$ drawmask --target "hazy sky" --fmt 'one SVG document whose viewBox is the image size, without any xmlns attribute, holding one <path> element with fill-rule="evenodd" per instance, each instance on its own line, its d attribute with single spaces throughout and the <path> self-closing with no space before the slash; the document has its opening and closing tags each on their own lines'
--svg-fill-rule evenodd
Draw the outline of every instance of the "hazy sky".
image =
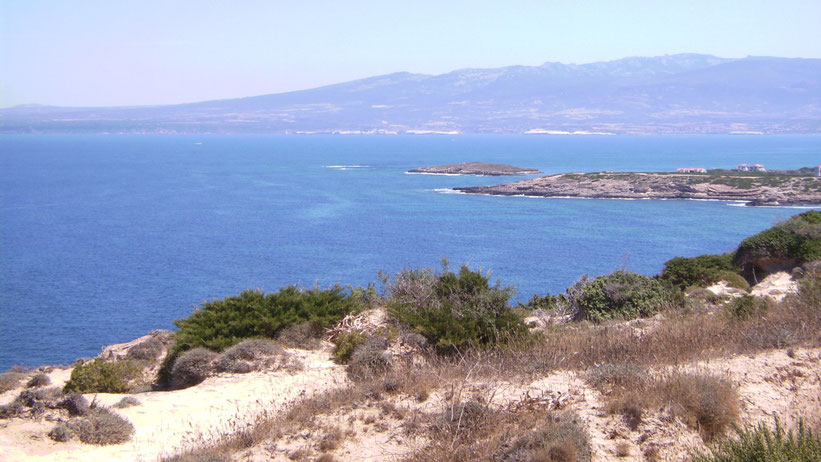
<svg viewBox="0 0 821 462">
<path fill-rule="evenodd" d="M 247 96 L 303 89 L 379 74 L 403 71 L 433 74 L 469 67 L 494 67 L 517 64 L 536 65 L 549 61 L 582 63 L 633 56 L 650 56 L 688 52 L 706 53 L 724 57 L 755 55 L 821 58 L 821 0 L 741 1 L 711 0 L 487 1 L 409 0 L 248 1 L 90 0 L 0 0 L 0 107 L 28 103 L 93 106 L 174 103 Z"/>
</svg>

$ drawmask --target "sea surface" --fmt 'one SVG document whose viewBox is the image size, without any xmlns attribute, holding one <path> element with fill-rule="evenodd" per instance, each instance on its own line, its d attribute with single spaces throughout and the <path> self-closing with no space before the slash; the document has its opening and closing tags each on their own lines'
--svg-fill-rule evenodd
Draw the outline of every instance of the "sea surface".
<svg viewBox="0 0 821 462">
<path fill-rule="evenodd" d="M 541 169 L 545 173 L 600 171 L 667 171 L 680 167 L 731 168 L 740 163 L 764 163 L 768 168 L 792 169 L 821 163 L 821 136 L 324 136 L 3 135 L 0 144 L 0 371 L 14 365 L 62 364 L 98 354 L 103 345 L 131 340 L 157 328 L 172 328 L 172 320 L 187 316 L 200 302 L 255 287 L 273 291 L 284 285 L 366 284 L 377 280 L 378 270 L 394 273 L 405 267 L 437 267 L 445 256 L 454 268 L 463 263 L 490 271 L 493 279 L 518 288 L 517 300 L 525 301 L 535 293 L 560 292 L 583 274 L 599 275 L 623 268 L 651 275 L 657 273 L 670 257 L 732 251 L 741 239 L 803 210 L 796 208 L 754 208 L 728 202 L 554 199 L 453 194 L 448 188 L 510 181 L 517 178 L 417 175 L 403 173 L 415 167 L 470 161 L 498 162 Z"/>
</svg>

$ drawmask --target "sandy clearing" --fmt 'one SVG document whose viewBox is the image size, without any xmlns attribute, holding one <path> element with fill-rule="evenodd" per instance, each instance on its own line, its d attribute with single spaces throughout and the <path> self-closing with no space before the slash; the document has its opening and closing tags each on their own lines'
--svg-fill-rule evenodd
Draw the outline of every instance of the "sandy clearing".
<svg viewBox="0 0 821 462">
<path fill-rule="evenodd" d="M 103 405 L 112 405 L 125 396 L 135 396 L 142 405 L 115 411 L 135 424 L 136 431 L 132 441 L 124 444 L 98 447 L 75 442 L 55 443 L 45 435 L 54 426 L 53 422 L 18 419 L 3 420 L 0 430 L 0 450 L 4 461 L 82 461 L 95 460 L 118 461 L 154 461 L 159 458 L 249 423 L 264 412 L 274 412 L 291 402 L 331 388 L 343 385 L 346 381 L 344 369 L 329 360 L 329 353 L 327 349 L 319 351 L 291 350 L 292 354 L 304 364 L 305 370 L 294 373 L 283 371 L 212 377 L 196 387 L 172 392 L 152 392 L 133 395 L 108 394 L 86 395 L 89 401 L 95 399 Z"/>
</svg>

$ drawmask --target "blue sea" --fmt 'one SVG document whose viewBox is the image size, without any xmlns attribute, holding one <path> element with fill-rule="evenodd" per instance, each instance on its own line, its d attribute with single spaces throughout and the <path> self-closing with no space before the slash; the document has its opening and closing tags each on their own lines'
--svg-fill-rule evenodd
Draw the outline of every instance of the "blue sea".
<svg viewBox="0 0 821 462">
<path fill-rule="evenodd" d="M 134 339 L 156 328 L 172 328 L 172 320 L 187 316 L 202 301 L 252 288 L 273 291 L 284 285 L 366 284 L 377 280 L 378 270 L 394 273 L 405 267 L 438 267 L 442 258 L 491 271 L 492 278 L 517 288 L 517 300 L 525 301 L 535 293 L 560 292 L 583 274 L 598 275 L 622 268 L 655 275 L 671 257 L 730 251 L 743 238 L 803 210 L 795 208 L 754 208 L 728 202 L 554 199 L 453 194 L 448 188 L 512 181 L 508 178 L 404 174 L 411 168 L 447 163 L 482 161 L 540 168 L 545 173 L 599 171 L 667 171 L 680 167 L 731 168 L 739 163 L 762 163 L 771 169 L 792 169 L 821 163 L 821 137 L 787 136 L 281 136 L 21 135 L 0 138 L 0 371 L 16 364 L 31 366 L 66 363 L 98 354 L 103 345 Z"/>
</svg>

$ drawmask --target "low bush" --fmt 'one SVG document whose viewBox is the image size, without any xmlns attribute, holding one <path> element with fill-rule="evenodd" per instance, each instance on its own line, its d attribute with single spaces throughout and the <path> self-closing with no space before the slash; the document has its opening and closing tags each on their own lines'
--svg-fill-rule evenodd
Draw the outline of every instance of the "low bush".
<svg viewBox="0 0 821 462">
<path fill-rule="evenodd" d="M 386 339 L 376 338 L 371 338 L 366 342 L 357 346 L 352 353 L 347 367 L 347 371 L 350 377 L 355 380 L 364 380 L 386 372 L 390 369 L 391 365 L 390 359 L 384 351 L 387 345 Z"/>
<path fill-rule="evenodd" d="M 182 352 L 195 348 L 204 348 L 214 351 L 221 351 L 245 339 L 254 338 L 275 338 L 288 327 L 309 322 L 311 330 L 329 328 L 348 314 L 362 309 L 369 303 L 374 292 L 372 288 L 344 288 L 338 285 L 324 290 L 318 288 L 304 289 L 297 286 L 285 287 L 274 293 L 266 294 L 258 290 L 246 290 L 237 295 L 204 303 L 187 318 L 174 321 L 179 330 L 175 332 L 175 344 L 165 359 L 159 371 L 158 380 L 160 387 L 170 387 L 172 370 L 177 359 Z M 306 344 L 303 336 L 296 343 Z"/>
<path fill-rule="evenodd" d="M 746 291 L 750 291 L 750 285 L 748 281 L 742 276 L 736 272 L 726 271 L 722 271 L 718 273 L 717 278 L 718 281 L 723 281 L 727 282 L 727 286 L 733 288 L 740 289 Z"/>
<path fill-rule="evenodd" d="M 175 325 L 179 328 L 176 334 L 177 343 L 175 347 L 176 352 L 198 347 L 220 351 L 248 338 L 274 338 L 284 328 L 306 322 L 322 328 L 329 328 L 349 313 L 359 310 L 363 306 L 361 296 L 354 296 L 354 291 L 335 286 L 326 290 L 314 289 L 301 289 L 297 285 L 281 288 L 278 292 L 265 294 L 257 290 L 246 290 L 238 295 L 205 303 L 187 318 L 175 321 Z"/>
<path fill-rule="evenodd" d="M 60 403 L 60 407 L 67 410 L 71 416 L 82 416 L 87 414 L 90 410 L 90 405 L 84 396 L 79 393 L 69 393 Z"/>
<path fill-rule="evenodd" d="M 609 319 L 631 319 L 650 316 L 665 308 L 684 305 L 683 295 L 667 286 L 662 281 L 635 273 L 623 271 L 616 272 L 590 280 L 583 278 L 572 287 L 568 289 L 568 302 L 574 310 L 576 319 L 584 319 L 597 322 Z"/>
<path fill-rule="evenodd" d="M 39 417 L 42 413 L 48 409 L 56 409 L 60 407 L 60 401 L 64 395 L 57 386 L 50 388 L 44 388 L 28 389 L 24 390 L 8 404 L 0 406 L 0 418 L 10 418 L 28 414 L 34 417 Z"/>
<path fill-rule="evenodd" d="M 659 277 L 682 290 L 689 287 L 700 287 L 707 286 L 729 277 L 728 273 L 737 275 L 741 268 L 733 263 L 733 253 L 715 255 L 709 254 L 690 258 L 676 257 L 667 261 Z"/>
<path fill-rule="evenodd" d="M 65 424 L 59 422 L 47 435 L 53 440 L 57 442 L 66 442 L 73 438 L 74 434 L 69 427 Z"/>
<path fill-rule="evenodd" d="M 289 347 L 294 348 L 306 349 L 311 350 L 320 348 L 322 344 L 321 340 L 325 332 L 325 328 L 320 324 L 308 321 L 296 324 L 284 328 L 278 333 L 277 338 L 280 342 Z"/>
<path fill-rule="evenodd" d="M 396 276 L 391 287 L 388 309 L 390 315 L 400 323 L 422 335 L 433 345 L 441 349 L 449 350 L 469 345 L 481 346 L 499 343 L 525 334 L 527 330 L 521 315 L 509 308 L 508 301 L 515 291 L 512 287 L 502 288 L 499 283 L 490 286 L 489 276 L 462 266 L 458 274 L 450 272 L 446 266 L 442 273 L 437 274 L 430 270 L 404 270 Z"/>
<path fill-rule="evenodd" d="M 126 358 L 132 359 L 152 361 L 157 360 L 164 351 L 164 345 L 158 338 L 150 338 L 130 348 L 126 354 Z"/>
<path fill-rule="evenodd" d="M 21 381 L 27 376 L 21 372 L 12 371 L 8 371 L 0 374 L 0 393 L 4 393 L 11 390 L 15 389 L 19 386 Z"/>
<path fill-rule="evenodd" d="M 286 354 L 282 348 L 269 340 L 263 339 L 248 339 L 237 344 L 224 351 L 215 362 L 216 370 L 221 372 L 246 373 L 259 368 L 258 362 L 267 357 L 278 356 L 282 356 Z"/>
<path fill-rule="evenodd" d="M 769 307 L 767 300 L 762 298 L 749 295 L 745 295 L 733 299 L 727 306 L 726 310 L 731 317 L 739 319 L 746 319 L 756 314 L 765 312 Z"/>
<path fill-rule="evenodd" d="M 217 354 L 204 348 L 196 348 L 183 352 L 175 359 L 170 375 L 170 385 L 172 389 L 178 389 L 187 388 L 198 384 L 205 380 L 211 373 L 213 369 L 213 362 L 217 358 Z"/>
<path fill-rule="evenodd" d="M 69 380 L 62 389 L 66 393 L 72 392 L 87 393 L 124 393 L 129 391 L 129 382 L 139 377 L 143 368 L 139 362 L 132 360 L 127 360 L 112 362 L 106 362 L 98 358 L 86 363 L 78 362 L 74 367 Z"/>
<path fill-rule="evenodd" d="M 368 337 L 365 333 L 358 331 L 352 331 L 350 332 L 343 332 L 336 339 L 333 353 L 333 357 L 336 362 L 340 364 L 347 364 L 356 347 L 366 342 Z"/>
<path fill-rule="evenodd" d="M 635 431 L 642 422 L 646 412 L 654 409 L 665 408 L 692 428 L 698 430 L 705 441 L 709 441 L 722 434 L 738 416 L 738 395 L 733 385 L 729 380 L 709 374 L 675 371 L 654 375 L 648 374 L 638 367 L 630 365 L 607 365 L 590 370 L 587 375 L 587 382 L 606 396 L 606 409 L 609 413 L 622 415 L 630 428 Z"/>
<path fill-rule="evenodd" d="M 27 382 L 26 387 L 29 388 L 41 387 L 51 385 L 51 380 L 48 375 L 43 373 L 39 373 L 35 375 Z"/>
<path fill-rule="evenodd" d="M 732 462 L 743 461 L 758 462 L 775 461 L 808 462 L 821 460 L 821 437 L 807 428 L 803 421 L 799 422 L 797 432 L 785 432 L 777 419 L 773 430 L 762 423 L 753 428 L 747 428 L 735 427 L 737 436 L 723 441 L 716 445 L 707 453 L 697 454 L 692 458 L 692 462 Z"/>
<path fill-rule="evenodd" d="M 551 413 L 541 422 L 535 430 L 520 437 L 494 459 L 501 461 L 532 461 L 559 462 L 563 461 L 584 462 L 591 461 L 592 453 L 589 437 L 578 417 L 571 413 L 566 413 Z"/>
<path fill-rule="evenodd" d="M 126 408 L 134 406 L 137 406 L 141 404 L 139 400 L 133 397 L 128 396 L 123 398 L 112 406 L 119 409 Z"/>
<path fill-rule="evenodd" d="M 83 442 L 89 444 L 102 445 L 119 444 L 129 441 L 134 431 L 133 425 L 127 420 L 104 407 L 95 407 L 86 416 L 70 419 L 67 424 L 68 429 L 74 434 Z"/>
<path fill-rule="evenodd" d="M 666 402 L 673 404 L 673 412 L 692 428 L 697 429 L 705 441 L 710 441 L 717 437 L 722 436 L 738 416 L 738 395 L 732 382 L 724 378 L 713 375 L 693 373 L 674 373 L 662 377 L 656 386 Z"/>
</svg>

